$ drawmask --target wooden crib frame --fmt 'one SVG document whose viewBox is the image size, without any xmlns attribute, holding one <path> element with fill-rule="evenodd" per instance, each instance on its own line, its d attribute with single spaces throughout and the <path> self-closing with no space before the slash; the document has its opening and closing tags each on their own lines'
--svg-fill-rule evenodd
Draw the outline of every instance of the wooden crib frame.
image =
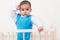
<svg viewBox="0 0 60 40">
<path fill-rule="evenodd" d="M 48 34 L 49 32 L 50 34 L 50 39 L 49 40 L 56 40 L 57 39 L 56 36 L 56 29 L 54 27 L 53 29 L 47 30 L 44 29 L 43 32 L 39 32 L 39 40 L 42 40 L 42 35 L 40 34 L 44 33 L 44 34 L 43 37 L 44 35 L 44 40 L 48 40 Z M 27 32 L 31 32 L 32 34 L 31 35 L 31 39 L 29 40 L 35 40 L 34 31 L 32 30 L 19 30 L 12 32 L 13 36 L 12 34 L 13 37 L 13 40 L 15 40 L 14 37 L 14 33 L 21 32 L 23 32 L 23 40 L 25 40 L 24 37 L 24 33 Z M 0 32 L 1 36 L 1 40 L 4 40 L 4 32 Z M 10 32 L 7 32 L 8 40 L 10 40 Z"/>
</svg>

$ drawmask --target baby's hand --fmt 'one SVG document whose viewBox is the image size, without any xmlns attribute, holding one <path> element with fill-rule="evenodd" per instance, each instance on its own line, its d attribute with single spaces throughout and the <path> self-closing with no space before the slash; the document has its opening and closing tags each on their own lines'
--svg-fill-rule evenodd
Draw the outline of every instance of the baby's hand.
<svg viewBox="0 0 60 40">
<path fill-rule="evenodd" d="M 16 5 L 16 10 L 19 10 L 20 9 L 19 4 L 17 7 Z"/>
<path fill-rule="evenodd" d="M 43 27 L 41 26 L 42 27 L 38 27 L 38 31 L 40 32 L 43 31 Z"/>
</svg>

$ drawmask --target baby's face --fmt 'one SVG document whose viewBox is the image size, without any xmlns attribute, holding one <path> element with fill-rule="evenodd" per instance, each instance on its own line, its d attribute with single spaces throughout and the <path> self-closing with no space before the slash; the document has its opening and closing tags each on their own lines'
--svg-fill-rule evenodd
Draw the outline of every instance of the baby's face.
<svg viewBox="0 0 60 40">
<path fill-rule="evenodd" d="M 29 4 L 23 4 L 22 6 L 21 4 L 20 11 L 23 16 L 25 16 L 29 15 L 31 11 L 31 6 L 30 8 Z"/>
</svg>

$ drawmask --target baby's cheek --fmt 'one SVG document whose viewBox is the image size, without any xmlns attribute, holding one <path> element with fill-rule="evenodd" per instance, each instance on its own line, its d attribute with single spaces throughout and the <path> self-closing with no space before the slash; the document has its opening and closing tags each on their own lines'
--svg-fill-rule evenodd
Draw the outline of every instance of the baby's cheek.
<svg viewBox="0 0 60 40">
<path fill-rule="evenodd" d="M 28 15 L 30 12 L 31 11 L 27 11 Z"/>
</svg>

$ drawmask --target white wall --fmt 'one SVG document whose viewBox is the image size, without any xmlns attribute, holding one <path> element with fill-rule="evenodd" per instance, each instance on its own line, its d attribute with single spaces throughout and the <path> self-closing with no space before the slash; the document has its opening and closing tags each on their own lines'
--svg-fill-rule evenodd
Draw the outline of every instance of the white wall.
<svg viewBox="0 0 60 40">
<path fill-rule="evenodd" d="M 47 28 L 48 29 L 49 29 L 51 25 L 52 25 L 57 28 L 57 32 L 58 36 L 60 32 L 59 33 L 60 27 L 60 0 L 28 0 L 31 2 L 32 6 L 32 12 L 31 13 L 36 16 L 38 16 L 41 20 L 43 24 L 43 26 Z M 15 25 L 11 18 L 10 17 L 10 10 L 16 6 L 18 3 L 19 5 L 20 0 L 1 0 L 0 3 L 0 31 L 4 31 L 4 32 L 8 31 L 12 31 L 14 29 L 15 31 Z M 22 1 L 23 0 L 21 0 L 21 1 Z"/>
</svg>

